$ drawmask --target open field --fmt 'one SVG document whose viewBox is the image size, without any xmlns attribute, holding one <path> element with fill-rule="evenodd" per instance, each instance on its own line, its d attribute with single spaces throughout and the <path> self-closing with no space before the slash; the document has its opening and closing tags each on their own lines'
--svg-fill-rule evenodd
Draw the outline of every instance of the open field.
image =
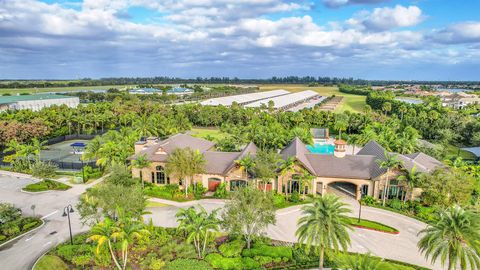
<svg viewBox="0 0 480 270">
<path fill-rule="evenodd" d="M 269 90 L 284 89 L 291 92 L 298 92 L 306 90 L 312 90 L 318 93 L 323 96 L 332 96 L 330 95 L 342 96 L 345 98 L 340 105 L 336 108 L 335 112 L 343 112 L 349 110 L 355 112 L 362 112 L 366 103 L 366 97 L 364 96 L 356 95 L 341 93 L 336 86 L 324 86 L 310 87 L 306 85 L 298 84 L 267 84 L 263 85 L 260 85 L 260 90 L 264 91 Z"/>
<path fill-rule="evenodd" d="M 219 130 L 220 129 L 214 128 L 209 128 L 195 127 L 191 129 L 191 135 L 195 137 L 202 138 L 206 139 L 206 138 L 210 137 L 214 139 L 221 138 L 225 136 L 226 135 Z"/>
<path fill-rule="evenodd" d="M 20 88 L 16 89 L 14 88 L 10 88 L 0 89 L 0 95 L 4 94 L 5 93 L 15 94 L 20 93 L 31 93 L 29 94 L 48 92 L 66 92 L 70 91 L 91 90 L 107 90 L 111 88 L 114 88 L 123 89 L 127 87 L 132 87 L 136 85 L 108 85 L 106 86 L 87 86 L 65 87 L 58 87 L 36 88 L 38 89 L 32 88 Z"/>
</svg>

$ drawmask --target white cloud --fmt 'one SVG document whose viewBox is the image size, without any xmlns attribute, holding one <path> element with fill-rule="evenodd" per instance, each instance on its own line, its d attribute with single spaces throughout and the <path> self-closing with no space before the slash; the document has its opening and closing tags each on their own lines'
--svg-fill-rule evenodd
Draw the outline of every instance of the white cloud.
<svg viewBox="0 0 480 270">
<path fill-rule="evenodd" d="M 385 2 L 386 2 L 390 0 L 323 0 L 323 3 L 328 7 L 335 8 L 348 5 L 363 4 L 373 4 Z"/>
<path fill-rule="evenodd" d="M 451 44 L 460 43 L 480 43 L 480 21 L 469 21 L 471 22 L 466 22 L 454 24 L 447 27 L 443 29 L 435 31 L 435 32 L 429 36 L 434 40 L 443 43 Z"/>
<path fill-rule="evenodd" d="M 392 29 L 397 28 L 415 26 L 422 22 L 424 19 L 421 9 L 416 6 L 412 6 L 406 7 L 399 5 L 392 8 L 388 7 L 380 8 L 375 8 L 373 12 L 369 12 L 365 11 L 358 13 L 356 17 L 348 20 L 347 21 L 348 24 L 354 26 L 360 26 L 367 29 L 377 31 L 383 31 Z"/>
</svg>

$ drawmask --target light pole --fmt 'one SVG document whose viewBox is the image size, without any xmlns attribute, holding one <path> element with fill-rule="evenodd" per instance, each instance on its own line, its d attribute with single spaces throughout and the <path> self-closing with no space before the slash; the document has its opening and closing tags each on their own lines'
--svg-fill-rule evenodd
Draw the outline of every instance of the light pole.
<svg viewBox="0 0 480 270">
<path fill-rule="evenodd" d="M 359 224 L 361 221 L 361 215 L 362 205 L 361 200 L 358 200 L 359 205 L 359 209 L 358 222 Z"/>
<path fill-rule="evenodd" d="M 74 212 L 73 207 L 69 204 L 68 206 L 64 207 L 63 217 L 67 216 L 68 217 L 69 231 L 70 235 L 70 239 L 71 245 L 73 245 L 73 241 L 71 225 L 70 217 L 70 213 L 72 213 Z"/>
</svg>

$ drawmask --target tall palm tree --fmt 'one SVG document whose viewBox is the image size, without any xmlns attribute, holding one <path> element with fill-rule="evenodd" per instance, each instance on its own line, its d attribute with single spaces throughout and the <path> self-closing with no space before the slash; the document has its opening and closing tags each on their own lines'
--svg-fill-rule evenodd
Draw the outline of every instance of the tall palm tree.
<svg viewBox="0 0 480 270">
<path fill-rule="evenodd" d="M 239 165 L 240 169 L 243 170 L 244 170 L 246 177 L 247 182 L 249 178 L 249 173 L 251 172 L 255 165 L 255 164 L 254 160 L 250 154 L 247 155 L 241 159 L 235 161 L 236 164 Z"/>
<path fill-rule="evenodd" d="M 89 240 L 97 242 L 96 252 L 98 256 L 100 252 L 102 247 L 106 244 L 108 244 L 108 248 L 110 252 L 112 259 L 116 265 L 117 269 L 122 270 L 122 268 L 114 252 L 112 243 L 116 240 L 113 235 L 118 229 L 115 223 L 110 218 L 105 218 L 103 221 L 94 226 L 91 230 Z"/>
<path fill-rule="evenodd" d="M 352 155 L 356 154 L 355 153 L 355 149 L 356 145 L 358 145 L 362 144 L 362 139 L 360 134 L 351 134 L 353 135 L 349 135 L 347 140 L 348 144 L 352 145 L 353 149 L 352 150 Z"/>
<path fill-rule="evenodd" d="M 423 230 L 419 234 L 423 235 L 418 244 L 421 253 L 424 253 L 426 258 L 431 257 L 432 264 L 439 258 L 443 267 L 447 264 L 448 270 L 458 269 L 465 270 L 469 268 L 472 270 L 476 269 L 480 269 L 480 215 L 470 210 L 465 210 L 457 205 L 449 208 L 441 213 L 437 222 Z"/>
<path fill-rule="evenodd" d="M 151 166 L 151 161 L 147 158 L 146 154 L 141 154 L 143 155 L 139 155 L 133 162 L 133 167 L 139 169 L 140 181 L 141 179 L 142 184 L 142 188 L 144 188 L 143 173 L 143 169 Z"/>
<path fill-rule="evenodd" d="M 316 197 L 311 205 L 306 205 L 302 207 L 302 216 L 298 221 L 298 227 L 296 233 L 299 243 L 305 244 L 306 252 L 309 253 L 311 248 L 315 248 L 319 256 L 319 270 L 323 270 L 324 258 L 324 254 L 327 249 L 332 249 L 336 251 L 341 249 L 345 251 L 350 244 L 350 238 L 348 231 L 351 227 L 347 214 L 351 212 L 345 203 L 341 202 L 339 198 L 334 195 L 328 194 L 322 197 Z"/>
<path fill-rule="evenodd" d="M 408 190 L 411 194 L 412 193 L 415 186 L 418 183 L 420 174 L 416 172 L 416 167 L 414 166 L 413 168 L 404 175 L 399 176 L 397 179 L 406 183 L 408 188 Z M 404 203 L 406 203 L 407 197 L 407 196 L 405 193 L 404 199 Z"/>
<path fill-rule="evenodd" d="M 199 150 L 195 151 L 188 147 L 186 148 L 179 148 L 173 151 L 169 156 L 166 162 L 166 167 L 165 167 L 167 174 L 174 176 L 181 180 L 185 180 L 184 186 L 185 192 L 185 196 L 188 196 L 189 179 L 192 183 L 194 175 L 202 173 L 205 171 L 205 167 L 206 161 L 202 154 L 198 151 Z"/>
<path fill-rule="evenodd" d="M 334 129 L 338 131 L 339 133 L 339 139 L 341 140 L 342 131 L 344 131 L 347 129 L 348 125 L 348 116 L 344 114 L 339 114 L 336 118 L 334 124 Z"/>
<path fill-rule="evenodd" d="M 386 181 L 385 183 L 382 201 L 382 205 L 385 206 L 386 199 L 389 186 L 389 182 L 390 172 L 394 169 L 399 168 L 402 163 L 398 158 L 398 154 L 391 154 L 386 151 L 384 153 L 385 160 L 377 159 L 376 161 L 380 168 L 384 168 L 387 170 L 386 173 Z"/>
<path fill-rule="evenodd" d="M 291 156 L 292 157 L 289 157 L 285 160 L 282 159 L 280 163 L 279 168 L 280 176 L 284 177 L 287 174 L 295 172 L 295 164 L 296 158 Z M 289 186 L 286 193 L 288 193 L 288 189 L 289 190 L 291 191 L 291 187 Z M 292 184 L 290 180 L 290 184 L 287 182 L 288 185 Z"/>
</svg>

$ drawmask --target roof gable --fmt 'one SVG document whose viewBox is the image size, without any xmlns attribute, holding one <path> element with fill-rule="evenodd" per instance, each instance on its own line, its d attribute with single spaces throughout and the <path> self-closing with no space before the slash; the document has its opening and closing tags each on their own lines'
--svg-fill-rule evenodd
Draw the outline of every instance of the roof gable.
<svg viewBox="0 0 480 270">
<path fill-rule="evenodd" d="M 295 157 L 310 173 L 315 174 L 315 170 L 314 169 L 305 155 L 310 153 L 303 142 L 297 137 L 295 137 L 280 153 L 283 159 L 285 160 L 289 158 L 290 157 Z"/>
</svg>

